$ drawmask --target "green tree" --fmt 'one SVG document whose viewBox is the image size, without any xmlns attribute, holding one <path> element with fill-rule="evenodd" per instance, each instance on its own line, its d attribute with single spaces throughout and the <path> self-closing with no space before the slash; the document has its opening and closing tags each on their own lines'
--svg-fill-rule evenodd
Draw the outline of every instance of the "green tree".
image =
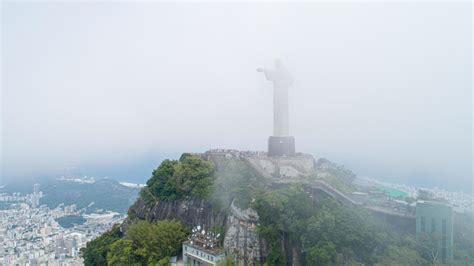
<svg viewBox="0 0 474 266">
<path fill-rule="evenodd" d="M 187 233 L 181 223 L 174 220 L 164 220 L 156 223 L 145 221 L 141 221 L 137 223 L 130 225 L 125 238 L 126 239 L 132 242 L 133 248 L 133 253 L 138 259 L 143 264 L 157 263 L 165 257 L 169 257 L 178 254 L 181 247 L 182 242 L 186 239 Z"/>
<path fill-rule="evenodd" d="M 156 223 L 156 229 L 157 233 L 155 237 L 156 237 L 159 243 L 160 249 L 162 254 L 170 257 L 174 255 L 177 255 L 182 246 L 182 242 L 186 240 L 188 233 L 180 222 L 175 220 L 164 220 Z"/>
<path fill-rule="evenodd" d="M 176 189 L 177 193 L 180 197 L 187 196 L 205 198 L 210 194 L 214 178 L 212 176 L 214 169 L 213 162 L 205 160 L 197 156 L 185 156 L 181 162 L 176 165 L 174 174 L 172 180 L 172 186 Z"/>
<path fill-rule="evenodd" d="M 420 250 L 430 262 L 434 264 L 441 261 L 440 257 L 441 249 L 441 239 L 440 235 L 434 232 L 432 233 L 422 233 L 422 234 L 416 243 L 417 243 Z"/>
<path fill-rule="evenodd" d="M 86 247 L 81 250 L 85 265 L 166 265 L 169 261 L 169 257 L 179 254 L 182 242 L 186 240 L 187 233 L 183 226 L 180 222 L 173 220 L 163 220 L 158 222 L 154 222 L 142 221 L 129 225 L 126 235 L 122 237 L 122 235 L 118 226 L 114 226 L 114 228 L 88 243 Z"/>
<path fill-rule="evenodd" d="M 347 263 L 356 264 L 374 264 L 381 254 L 385 254 L 389 245 L 403 246 L 399 233 L 385 227 L 383 222 L 375 218 L 366 210 L 359 208 L 355 209 L 346 207 L 331 199 L 320 199 L 315 203 L 303 187 L 294 186 L 288 188 L 271 191 L 259 191 L 253 204 L 259 216 L 260 225 L 257 227 L 260 234 L 267 242 L 269 251 L 266 262 L 270 265 L 281 265 L 286 264 L 288 259 L 285 250 L 290 247 L 298 247 L 302 252 L 301 257 L 306 264 L 312 265 L 343 264 Z M 418 259 L 416 249 L 411 245 L 413 258 Z"/>
<path fill-rule="evenodd" d="M 173 160 L 164 160 L 157 169 L 153 171 L 152 176 L 147 182 L 147 186 L 142 189 L 140 195 L 147 205 L 154 203 L 160 200 L 167 201 L 179 200 L 185 198 L 191 197 L 206 198 L 210 195 L 212 190 L 214 166 L 212 162 L 205 160 L 201 157 L 189 154 L 183 154 L 179 161 Z"/>
<path fill-rule="evenodd" d="M 114 227 L 100 236 L 87 243 L 85 248 L 81 248 L 81 255 L 84 259 L 84 265 L 107 265 L 107 253 L 109 250 L 111 244 L 116 241 L 119 240 L 122 235 L 119 225 L 115 225 Z"/>
<path fill-rule="evenodd" d="M 336 247 L 331 241 L 324 243 L 320 243 L 315 246 L 310 247 L 307 251 L 306 262 L 310 265 L 327 265 L 335 262 L 336 257 L 337 253 L 336 251 Z"/>
<path fill-rule="evenodd" d="M 385 254 L 380 257 L 375 265 L 426 265 L 427 261 L 414 249 L 410 247 L 390 245 Z"/>
<path fill-rule="evenodd" d="M 133 249 L 132 245 L 134 241 L 126 239 L 121 239 L 112 243 L 107 254 L 107 261 L 108 265 L 120 266 L 131 265 L 138 262 L 135 257 L 132 251 Z"/>
<path fill-rule="evenodd" d="M 147 182 L 147 187 L 143 188 L 140 194 L 142 198 L 148 204 L 153 203 L 159 200 L 165 200 L 174 197 L 175 191 L 167 184 L 173 176 L 175 170 L 175 166 L 179 163 L 175 160 L 164 160 L 157 169 L 152 172 L 152 176 Z"/>
</svg>

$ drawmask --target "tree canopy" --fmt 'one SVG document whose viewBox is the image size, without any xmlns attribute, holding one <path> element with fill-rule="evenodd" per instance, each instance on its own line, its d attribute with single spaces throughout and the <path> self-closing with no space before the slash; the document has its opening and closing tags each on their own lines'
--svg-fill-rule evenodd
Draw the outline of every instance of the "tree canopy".
<svg viewBox="0 0 474 266">
<path fill-rule="evenodd" d="M 130 225 L 125 235 L 121 235 L 116 227 L 87 244 L 86 248 L 82 250 L 85 265 L 158 265 L 167 264 L 171 256 L 178 255 L 182 243 L 186 238 L 188 233 L 180 222 L 173 220 L 163 220 L 158 222 L 139 221 Z"/>
<path fill-rule="evenodd" d="M 111 244 L 120 239 L 122 235 L 119 225 L 115 225 L 113 228 L 94 239 L 86 244 L 86 247 L 81 249 L 81 255 L 84 259 L 84 265 L 107 265 L 107 254 L 109 251 Z"/>
<path fill-rule="evenodd" d="M 285 265 L 290 263 L 286 249 L 290 247 L 298 247 L 302 254 L 296 254 L 308 265 L 325 265 L 353 263 L 372 264 L 392 259 L 392 263 L 404 263 L 408 261 L 425 262 L 416 250 L 414 242 L 404 241 L 402 237 L 409 237 L 385 227 L 385 223 L 377 219 L 365 210 L 348 208 L 331 199 L 322 200 L 315 204 L 302 187 L 296 186 L 272 191 L 262 191 L 257 194 L 257 198 L 253 204 L 258 213 L 260 223 L 258 231 L 268 244 L 269 252 L 267 263 L 271 265 Z M 396 258 L 397 254 L 408 254 L 411 258 Z M 288 247 L 282 247 L 282 239 L 286 239 Z"/>
<path fill-rule="evenodd" d="M 202 198 L 206 198 L 210 195 L 214 178 L 213 179 L 214 166 L 212 162 L 203 159 L 198 156 L 183 154 L 179 161 L 175 160 L 164 160 L 157 169 L 152 172 L 152 177 L 147 181 L 147 185 L 140 193 L 141 197 L 148 203 L 155 202 L 160 200 L 165 201 L 169 201 L 192 197 Z"/>
</svg>

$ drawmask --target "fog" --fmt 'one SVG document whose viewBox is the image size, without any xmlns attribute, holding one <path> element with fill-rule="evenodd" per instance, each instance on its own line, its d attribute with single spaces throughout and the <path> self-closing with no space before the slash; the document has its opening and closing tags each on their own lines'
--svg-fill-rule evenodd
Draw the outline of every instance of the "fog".
<svg viewBox="0 0 474 266">
<path fill-rule="evenodd" d="M 472 192 L 472 40 L 471 3 L 291 3 L 78 3 L 21 3 L 3 2 L 2 7 L 2 180 L 61 174 L 68 168 L 75 167 L 79 173 L 90 175 L 106 175 L 120 179 L 144 182 L 153 168 L 166 158 L 176 158 L 181 152 L 201 152 L 213 148 L 231 148 L 243 150 L 266 150 L 267 139 L 272 133 L 272 86 L 255 68 L 272 67 L 275 59 L 280 58 L 296 80 L 290 90 L 290 133 L 295 137 L 297 150 L 343 164 L 358 175 L 401 183 L 441 187 Z"/>
</svg>

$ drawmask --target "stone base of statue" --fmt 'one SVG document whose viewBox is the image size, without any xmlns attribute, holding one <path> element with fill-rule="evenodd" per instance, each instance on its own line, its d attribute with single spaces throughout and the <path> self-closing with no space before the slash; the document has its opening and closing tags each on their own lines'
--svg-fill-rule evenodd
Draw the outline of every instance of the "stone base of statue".
<svg viewBox="0 0 474 266">
<path fill-rule="evenodd" d="M 268 142 L 268 156 L 293 156 L 295 153 L 295 142 L 294 137 L 290 136 L 270 136 Z"/>
</svg>

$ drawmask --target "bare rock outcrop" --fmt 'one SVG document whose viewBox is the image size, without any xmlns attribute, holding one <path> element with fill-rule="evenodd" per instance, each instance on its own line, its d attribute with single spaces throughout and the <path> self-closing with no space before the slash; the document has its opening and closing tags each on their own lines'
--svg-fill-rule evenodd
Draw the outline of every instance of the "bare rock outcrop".
<svg viewBox="0 0 474 266">
<path fill-rule="evenodd" d="M 161 201 L 157 202 L 152 206 L 147 206 L 143 200 L 139 198 L 130 209 L 138 218 L 151 221 L 156 221 L 168 219 L 175 219 L 180 221 L 184 224 L 191 227 L 199 225 L 204 228 L 209 229 L 216 227 L 225 228 L 227 217 L 227 213 L 216 208 L 213 208 L 212 204 L 202 199 L 196 199 L 173 201 Z"/>
</svg>

